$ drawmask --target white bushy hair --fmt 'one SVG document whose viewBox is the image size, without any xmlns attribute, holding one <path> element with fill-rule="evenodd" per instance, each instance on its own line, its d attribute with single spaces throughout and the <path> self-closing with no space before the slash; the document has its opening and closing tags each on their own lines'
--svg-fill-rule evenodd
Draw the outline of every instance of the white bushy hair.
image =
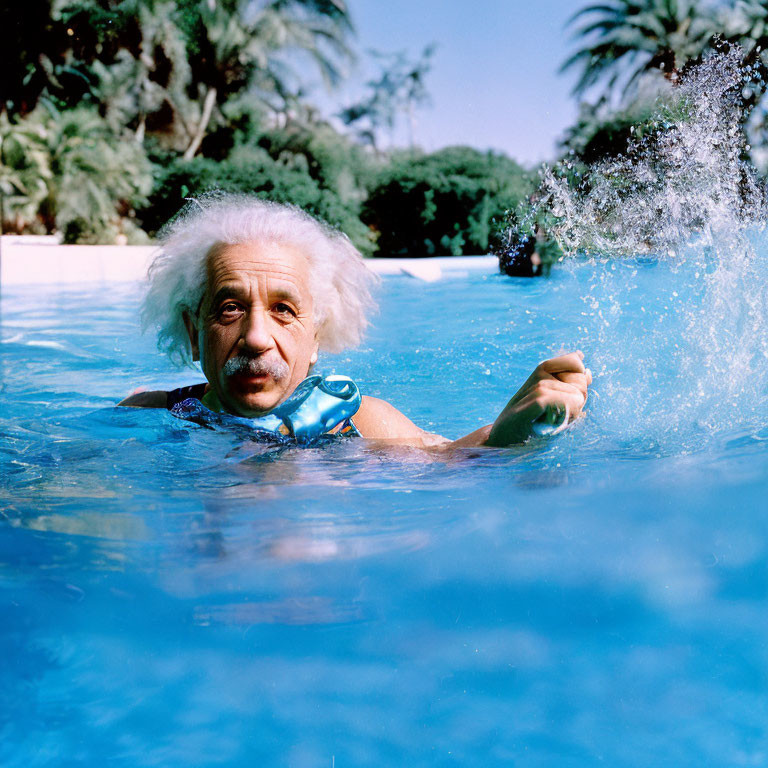
<svg viewBox="0 0 768 768">
<path fill-rule="evenodd" d="M 297 247 L 308 259 L 317 338 L 321 350 L 338 352 L 359 343 L 368 324 L 367 315 L 375 306 L 370 290 L 378 278 L 365 266 L 362 256 L 346 236 L 294 206 L 265 201 L 251 196 L 220 193 L 191 201 L 159 234 L 160 248 L 148 271 L 148 288 L 142 310 L 143 328 L 154 327 L 158 329 L 158 346 L 179 364 L 191 363 L 189 339 L 183 319 L 183 311 L 196 316 L 207 286 L 207 259 L 211 249 L 220 244 L 238 244 L 256 241 L 274 242 Z"/>
</svg>

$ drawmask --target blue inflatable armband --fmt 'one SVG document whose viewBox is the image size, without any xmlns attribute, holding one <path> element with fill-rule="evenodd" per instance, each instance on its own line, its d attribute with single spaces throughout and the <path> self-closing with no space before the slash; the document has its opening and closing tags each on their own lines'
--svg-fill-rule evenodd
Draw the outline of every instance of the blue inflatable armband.
<svg viewBox="0 0 768 768">
<path fill-rule="evenodd" d="M 324 377 L 316 374 L 308 377 L 300 383 L 290 397 L 265 416 L 255 418 L 250 420 L 255 427 L 272 430 L 292 437 L 298 442 L 305 443 L 329 432 L 338 426 L 352 426 L 354 433 L 359 434 L 349 422 L 360 407 L 362 397 L 356 384 L 346 376 L 332 375 Z"/>
<path fill-rule="evenodd" d="M 569 411 L 567 407 L 559 408 L 548 406 L 543 414 L 534 421 L 532 425 L 532 431 L 536 436 L 545 437 L 550 437 L 560 433 L 570 426 L 569 417 Z"/>
<path fill-rule="evenodd" d="M 356 384 L 346 376 L 337 375 L 323 376 L 315 373 L 303 380 L 286 400 L 264 416 L 253 418 L 245 418 L 211 411 L 197 400 L 186 400 L 174 407 L 171 412 L 178 417 L 213 425 L 246 427 L 252 430 L 253 437 L 259 440 L 272 438 L 276 442 L 287 443 L 294 442 L 305 445 L 317 441 L 339 426 L 338 434 L 359 435 L 351 420 L 361 405 L 362 397 Z"/>
</svg>

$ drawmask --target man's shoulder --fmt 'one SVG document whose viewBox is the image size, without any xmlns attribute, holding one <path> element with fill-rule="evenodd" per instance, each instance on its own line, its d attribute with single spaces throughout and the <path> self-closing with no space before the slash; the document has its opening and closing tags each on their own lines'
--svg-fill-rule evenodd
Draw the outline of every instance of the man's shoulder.
<svg viewBox="0 0 768 768">
<path fill-rule="evenodd" d="M 169 410 L 175 405 L 188 398 L 202 399 L 209 386 L 205 382 L 186 386 L 170 391 L 135 391 L 117 405 L 121 406 L 155 408 L 164 408 Z"/>
<path fill-rule="evenodd" d="M 120 402 L 119 406 L 151 408 L 166 408 L 168 395 L 167 391 L 143 391 L 133 393 Z"/>
</svg>

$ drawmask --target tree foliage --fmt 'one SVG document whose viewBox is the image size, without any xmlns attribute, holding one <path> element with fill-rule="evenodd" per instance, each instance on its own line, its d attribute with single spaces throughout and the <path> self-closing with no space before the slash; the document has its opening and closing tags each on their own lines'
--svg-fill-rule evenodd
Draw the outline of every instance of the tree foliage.
<svg viewBox="0 0 768 768">
<path fill-rule="evenodd" d="M 367 94 L 359 101 L 345 108 L 339 115 L 343 122 L 354 129 L 361 140 L 374 148 L 378 147 L 381 130 L 393 131 L 401 112 L 408 116 L 409 146 L 413 150 L 415 138 L 415 108 L 428 102 L 425 80 L 431 68 L 436 45 L 428 45 L 417 60 L 413 61 L 403 51 L 392 54 L 372 52 L 382 65 L 379 77 L 367 83 Z"/>
<path fill-rule="evenodd" d="M 23 230 L 62 231 L 66 236 L 88 239 L 129 225 L 133 206 L 143 202 L 151 175 L 143 144 L 155 157 L 192 159 L 206 143 L 224 159 L 241 138 L 296 104 L 308 72 L 315 71 L 329 84 L 337 83 L 351 55 L 347 42 L 352 29 L 345 0 L 30 0 L 31 4 L 4 4 L 0 12 L 3 57 L 7 65 L 0 88 L 4 162 L 0 176 L 7 226 Z M 284 169 L 274 162 L 278 188 Z M 112 171 L 123 166 L 122 178 Z"/>
<path fill-rule="evenodd" d="M 257 4 L 249 0 L 55 0 L 51 18 L 66 30 L 70 45 L 51 66 L 54 72 L 66 70 L 80 75 L 79 88 L 68 82 L 67 103 L 79 98 L 91 99 L 117 125 L 130 127 L 141 141 L 146 134 L 189 157 L 196 155 L 209 128 L 227 122 L 223 104 L 245 92 L 275 109 L 300 87 L 302 75 L 290 66 L 287 54 L 306 67 L 312 66 L 329 85 L 337 83 L 351 54 L 346 40 L 352 29 L 344 0 L 271 0 Z"/>
<path fill-rule="evenodd" d="M 151 167 L 141 146 L 134 142 L 121 141 L 93 108 L 81 107 L 61 112 L 50 106 L 41 104 L 22 120 L 12 121 L 4 114 L 0 116 L 0 186 L 4 199 L 4 230 L 62 232 L 66 242 L 113 240 L 118 233 L 140 238 L 138 231 L 131 223 L 135 206 L 144 203 L 152 185 Z"/>
<path fill-rule="evenodd" d="M 601 157 L 621 154 L 640 131 L 654 130 L 648 119 L 655 108 L 653 103 L 656 98 L 667 99 L 685 71 L 713 52 L 723 52 L 737 46 L 742 54 L 743 81 L 735 98 L 740 105 L 751 148 L 751 159 L 764 166 L 768 141 L 768 114 L 764 102 L 768 73 L 768 0 L 712 0 L 705 2 L 690 0 L 609 0 L 587 6 L 573 16 L 570 23 L 579 46 L 561 69 L 578 69 L 579 78 L 574 89 L 575 96 L 593 95 L 597 101 L 592 105 L 582 104 L 577 123 L 570 128 L 563 143 L 564 148 L 589 163 Z"/>
<path fill-rule="evenodd" d="M 656 71 L 671 76 L 687 62 L 701 55 L 718 29 L 712 13 L 712 4 L 695 0 L 610 0 L 582 8 L 572 16 L 569 25 L 575 28 L 573 36 L 583 44 L 562 65 L 562 70 L 580 69 L 579 78 L 574 89 L 575 95 L 580 96 L 597 84 L 603 85 L 603 96 L 609 96 L 618 88 L 625 93 L 645 73 Z"/>
<path fill-rule="evenodd" d="M 519 200 L 525 189 L 522 170 L 506 157 L 456 147 L 433 155 L 407 154 L 390 158 L 377 150 L 376 141 L 382 131 L 391 131 L 403 116 L 408 120 L 412 146 L 416 109 L 427 101 L 426 80 L 435 48 L 427 47 L 415 61 L 404 53 L 375 54 L 382 68 L 363 99 L 343 112 L 350 134 L 344 136 L 320 118 L 305 96 L 308 77 L 320 76 L 330 87 L 339 82 L 352 56 L 349 44 L 352 31 L 346 0 L 29 0 L 29 4 L 6 4 L 0 11 L 0 33 L 21 38 L 5 40 L 6 77 L 0 86 L 0 187 L 6 229 L 63 233 L 66 240 L 113 239 L 117 232 L 137 236 L 136 222 L 151 234 L 178 211 L 187 197 L 219 190 L 250 193 L 297 205 L 344 230 L 364 253 L 420 255 L 487 251 L 494 219 Z M 20 57 L 6 52 L 21 49 Z"/>
<path fill-rule="evenodd" d="M 155 186 L 147 205 L 139 214 L 143 227 L 153 235 L 177 213 L 188 197 L 221 192 L 245 193 L 278 202 L 293 204 L 318 217 L 347 234 L 362 252 L 370 255 L 374 249 L 370 231 L 359 219 L 359 208 L 342 199 L 335 190 L 326 186 L 299 167 L 276 162 L 263 150 L 251 149 L 236 154 L 232 160 L 216 161 L 198 157 L 190 161 L 175 160 L 159 171 Z"/>
<path fill-rule="evenodd" d="M 383 170 L 363 209 L 363 220 L 375 230 L 380 256 L 410 256 L 479 254 L 487 252 L 494 232 L 494 221 L 502 222 L 507 210 L 514 208 L 533 186 L 528 176 L 520 166 L 505 156 L 491 152 L 482 152 L 466 147 L 452 147 L 427 155 L 402 154 Z"/>
</svg>

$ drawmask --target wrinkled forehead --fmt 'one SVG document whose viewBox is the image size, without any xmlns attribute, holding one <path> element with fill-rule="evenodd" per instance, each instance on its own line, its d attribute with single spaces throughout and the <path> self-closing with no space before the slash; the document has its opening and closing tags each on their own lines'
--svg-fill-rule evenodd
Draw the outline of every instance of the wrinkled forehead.
<svg viewBox="0 0 768 768">
<path fill-rule="evenodd" d="M 207 294 L 210 296 L 225 286 L 239 286 L 245 290 L 259 290 L 272 289 L 290 290 L 303 300 L 311 303 L 310 278 L 310 265 L 306 253 L 295 245 L 273 241 L 253 241 L 234 244 L 220 243 L 212 247 L 208 254 L 206 262 Z"/>
</svg>

